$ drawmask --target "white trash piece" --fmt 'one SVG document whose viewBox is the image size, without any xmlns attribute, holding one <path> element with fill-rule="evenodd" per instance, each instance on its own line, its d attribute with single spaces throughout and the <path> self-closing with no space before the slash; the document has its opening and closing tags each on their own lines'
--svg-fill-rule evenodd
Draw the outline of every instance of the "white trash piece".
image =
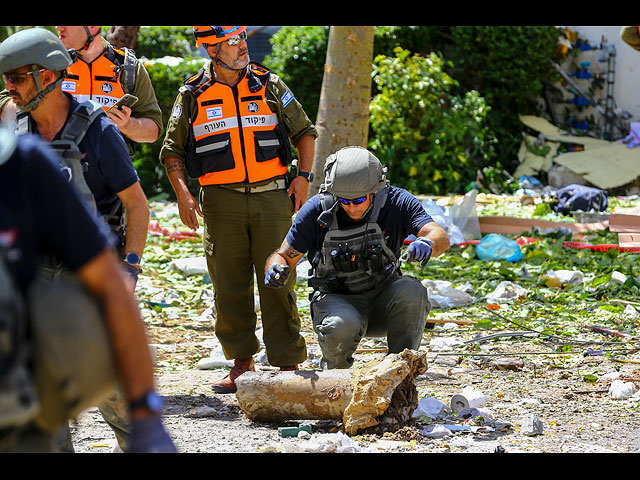
<svg viewBox="0 0 640 480">
<path fill-rule="evenodd" d="M 449 410 L 448 406 L 442 402 L 432 397 L 427 397 L 420 400 L 416 409 L 413 413 L 412 417 L 426 416 L 430 418 L 435 419 L 441 416 Z"/>
<path fill-rule="evenodd" d="M 556 287 L 581 285 L 584 280 L 584 275 L 581 271 L 575 270 L 550 270 L 541 278 L 547 281 L 547 285 Z"/>
<path fill-rule="evenodd" d="M 520 431 L 523 435 L 532 436 L 539 435 L 543 435 L 543 425 L 541 420 L 534 414 L 530 413 L 531 414 L 526 414 L 521 418 Z"/>
<path fill-rule="evenodd" d="M 459 346 L 464 344 L 464 341 L 462 339 L 454 337 L 432 337 L 429 344 L 429 350 L 434 352 L 439 351 L 450 351 L 454 349 L 454 347 Z"/>
<path fill-rule="evenodd" d="M 454 433 L 443 425 L 439 424 L 435 424 L 424 427 L 420 432 L 420 434 L 429 438 L 442 438 L 452 436 Z"/>
<path fill-rule="evenodd" d="M 205 257 L 194 257 L 190 258 L 173 259 L 170 264 L 170 269 L 180 272 L 186 277 L 194 275 L 204 275 L 208 273 L 207 263 Z"/>
<path fill-rule="evenodd" d="M 621 380 L 614 380 L 611 385 L 609 391 L 611 398 L 621 400 L 627 399 L 631 398 L 634 394 L 636 390 L 634 383 L 630 382 L 625 382 Z"/>
<path fill-rule="evenodd" d="M 432 308 L 437 309 L 443 309 L 470 305 L 474 303 L 475 299 L 467 291 L 453 287 L 452 283 L 447 281 L 423 279 L 421 283 L 428 291 L 429 298 Z M 467 288 L 466 286 L 462 288 Z"/>
<path fill-rule="evenodd" d="M 640 313 L 637 310 L 633 305 L 630 304 L 625 307 L 625 309 L 623 313 L 626 317 L 632 318 L 636 318 L 640 317 Z"/>
<path fill-rule="evenodd" d="M 489 303 L 501 303 L 526 297 L 527 293 L 526 289 L 514 283 L 507 281 L 503 281 L 497 286 L 495 290 L 486 297 L 486 301 Z"/>
<path fill-rule="evenodd" d="M 610 280 L 612 284 L 620 285 L 624 284 L 627 280 L 627 276 L 621 272 L 615 271 L 611 273 L 611 278 Z"/>
<path fill-rule="evenodd" d="M 485 395 L 482 392 L 472 387 L 465 387 L 460 394 L 453 395 L 450 402 L 450 407 L 453 412 L 457 414 L 461 409 L 468 408 L 482 408 L 487 406 Z"/>
</svg>

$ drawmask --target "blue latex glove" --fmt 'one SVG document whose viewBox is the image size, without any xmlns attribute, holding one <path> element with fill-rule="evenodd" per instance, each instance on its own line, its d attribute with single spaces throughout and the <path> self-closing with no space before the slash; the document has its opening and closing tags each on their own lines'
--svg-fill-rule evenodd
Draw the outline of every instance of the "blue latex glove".
<svg viewBox="0 0 640 480">
<path fill-rule="evenodd" d="M 280 288 L 284 286 L 289 275 L 290 271 L 289 266 L 284 266 L 276 264 L 270 268 L 265 277 L 264 281 L 266 286 L 272 288 Z"/>
<path fill-rule="evenodd" d="M 410 263 L 416 261 L 421 262 L 422 266 L 426 266 L 430 259 L 432 251 L 432 242 L 428 239 L 423 237 L 419 237 L 413 242 L 408 246 L 406 254 L 407 254 L 407 261 Z"/>
<path fill-rule="evenodd" d="M 640 146 L 640 122 L 631 122 L 630 127 L 630 132 L 628 136 L 623 140 L 623 143 L 626 143 L 628 148 L 632 148 Z"/>
<path fill-rule="evenodd" d="M 129 448 L 129 453 L 177 453 L 177 450 L 168 434 L 164 428 L 160 416 L 152 416 L 144 418 L 131 420 L 131 436 Z"/>
<path fill-rule="evenodd" d="M 141 270 L 138 268 L 125 262 L 121 262 L 122 265 L 126 274 L 132 278 L 137 285 L 138 276 Z"/>
</svg>

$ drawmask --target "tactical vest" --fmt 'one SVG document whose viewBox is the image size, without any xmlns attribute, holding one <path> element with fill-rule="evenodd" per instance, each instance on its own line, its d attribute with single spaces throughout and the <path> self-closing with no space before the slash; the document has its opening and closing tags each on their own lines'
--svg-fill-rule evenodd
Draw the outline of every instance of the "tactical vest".
<svg viewBox="0 0 640 480">
<path fill-rule="evenodd" d="M 56 152 L 60 160 L 60 166 L 63 172 L 88 207 L 92 214 L 98 217 L 102 216 L 115 234 L 119 236 L 122 242 L 124 235 L 124 219 L 122 202 L 116 195 L 109 201 L 107 211 L 99 211 L 93 194 L 85 179 L 84 173 L 88 166 L 82 162 L 82 155 L 79 146 L 91 125 L 98 117 L 105 114 L 99 103 L 88 101 L 76 105 L 62 131 L 59 139 L 48 143 Z M 16 130 L 17 134 L 31 133 L 31 123 L 29 119 L 29 114 L 20 114 L 16 120 Z"/>
<path fill-rule="evenodd" d="M 67 76 L 62 84 L 62 90 L 74 96 L 80 103 L 90 100 L 98 103 L 106 110 L 114 104 L 127 93 L 133 92 L 136 78 L 137 59 L 131 49 L 121 49 L 110 46 L 104 51 L 102 55 L 92 62 L 88 63 L 79 58 L 74 64 L 67 68 Z"/>
<path fill-rule="evenodd" d="M 393 252 L 387 245 L 382 231 L 377 223 L 379 212 L 386 202 L 388 191 L 388 187 L 376 193 L 366 223 L 346 229 L 338 229 L 337 214 L 339 207 L 332 195 L 326 192 L 320 192 L 324 215 L 320 215 L 328 220 L 327 215 L 331 211 L 330 221 L 318 220 L 327 229 L 320 252 L 311 262 L 312 268 L 312 276 L 309 280 L 309 286 L 323 293 L 357 294 L 372 290 L 380 286 L 392 276 L 399 274 L 398 262 Z"/>
<path fill-rule="evenodd" d="M 289 146 L 286 130 L 280 124 L 277 116 L 267 104 L 266 92 L 270 74 L 267 69 L 253 62 L 244 77 L 237 85 L 232 87 L 217 81 L 208 74 L 205 68 L 186 82 L 182 91 L 190 91 L 197 103 L 197 116 L 189 119 L 190 133 L 187 148 L 187 171 L 192 178 L 198 178 L 201 185 L 220 185 L 246 182 L 250 184 L 285 176 L 287 172 L 288 158 L 286 151 Z"/>
</svg>

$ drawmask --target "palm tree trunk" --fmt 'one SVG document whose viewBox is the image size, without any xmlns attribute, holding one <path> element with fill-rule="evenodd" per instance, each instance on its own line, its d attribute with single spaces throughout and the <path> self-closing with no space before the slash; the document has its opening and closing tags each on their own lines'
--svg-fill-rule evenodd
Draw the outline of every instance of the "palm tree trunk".
<svg viewBox="0 0 640 480">
<path fill-rule="evenodd" d="M 373 56 L 374 26 L 331 26 L 328 41 L 327 56 L 316 124 L 319 134 L 315 147 L 314 168 L 315 180 L 311 186 L 310 195 L 316 193 L 324 179 L 323 169 L 326 158 L 339 149 L 348 146 L 367 146 L 369 125 L 369 107 L 371 96 L 371 76 Z"/>
</svg>

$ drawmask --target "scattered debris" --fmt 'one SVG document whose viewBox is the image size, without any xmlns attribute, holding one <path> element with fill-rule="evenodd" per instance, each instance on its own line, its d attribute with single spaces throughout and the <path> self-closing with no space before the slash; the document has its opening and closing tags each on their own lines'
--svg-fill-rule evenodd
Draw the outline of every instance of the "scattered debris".
<svg viewBox="0 0 640 480">
<path fill-rule="evenodd" d="M 543 435 L 543 426 L 542 422 L 534 413 L 529 413 L 522 416 L 520 420 L 520 433 L 528 436 Z"/>
<path fill-rule="evenodd" d="M 524 288 L 510 281 L 503 281 L 497 286 L 495 290 L 487 295 L 486 298 L 487 303 L 492 304 L 496 304 L 525 298 L 527 294 L 527 290 Z"/>
<path fill-rule="evenodd" d="M 533 161 L 529 155 L 522 159 L 526 164 L 516 172 L 532 175 L 540 171 L 547 171 L 551 168 L 549 161 L 566 168 L 584 181 L 579 183 L 589 183 L 600 189 L 607 190 L 628 185 L 640 177 L 640 162 L 638 162 L 638 152 L 621 141 L 614 142 L 583 136 L 575 136 L 569 135 L 543 118 L 532 116 L 519 116 L 522 123 L 544 136 L 545 140 L 553 142 L 547 155 L 546 162 Z M 557 148 L 557 143 L 563 143 L 582 146 L 579 150 L 553 155 Z M 560 187 L 568 184 L 555 186 Z"/>
<path fill-rule="evenodd" d="M 429 295 L 429 300 L 433 309 L 445 309 L 474 304 L 475 298 L 469 293 L 469 287 L 455 288 L 451 282 L 440 280 L 423 279 L 421 283 L 427 288 Z"/>
<path fill-rule="evenodd" d="M 584 276 L 583 272 L 576 270 L 549 270 L 541 278 L 547 286 L 560 288 L 560 287 L 581 285 L 584 280 Z"/>
<path fill-rule="evenodd" d="M 616 380 L 612 382 L 608 392 L 613 399 L 621 400 L 625 400 L 630 398 L 636 393 L 637 389 L 636 385 L 632 382 L 626 382 L 622 380 Z"/>
<path fill-rule="evenodd" d="M 450 404 L 451 410 L 456 413 L 463 409 L 474 408 L 481 408 L 486 406 L 486 399 L 483 393 L 478 390 L 471 387 L 465 387 L 460 394 L 453 395 Z"/>
</svg>

